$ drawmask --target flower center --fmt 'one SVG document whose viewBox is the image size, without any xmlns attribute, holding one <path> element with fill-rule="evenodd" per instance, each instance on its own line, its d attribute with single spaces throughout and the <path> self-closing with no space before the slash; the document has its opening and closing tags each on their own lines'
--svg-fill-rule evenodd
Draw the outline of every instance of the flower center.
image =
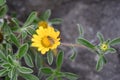
<svg viewBox="0 0 120 80">
<path fill-rule="evenodd" d="M 48 27 L 48 23 L 46 21 L 42 21 L 38 23 L 38 26 L 42 26 L 43 28 L 47 28 Z"/>
<path fill-rule="evenodd" d="M 54 39 L 49 36 L 45 36 L 47 37 L 43 37 L 43 40 L 42 38 L 41 42 L 44 47 L 51 47 L 54 43 Z"/>
<path fill-rule="evenodd" d="M 102 44 L 101 46 L 101 50 L 106 51 L 108 49 L 108 45 L 106 44 Z"/>
</svg>

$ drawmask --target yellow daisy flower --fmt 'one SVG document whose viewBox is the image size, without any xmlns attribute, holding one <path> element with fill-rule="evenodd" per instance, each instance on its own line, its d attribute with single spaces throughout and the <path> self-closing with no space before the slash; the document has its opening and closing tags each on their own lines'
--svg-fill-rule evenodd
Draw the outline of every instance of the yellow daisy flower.
<svg viewBox="0 0 120 80">
<path fill-rule="evenodd" d="M 36 33 L 38 34 L 34 34 L 32 40 L 32 45 L 33 47 L 37 47 L 39 52 L 40 50 L 42 54 L 45 54 L 47 51 L 56 49 L 58 46 L 59 44 L 60 46 L 60 37 L 59 39 L 60 32 L 59 31 L 55 31 L 53 27 L 49 27 L 44 29 L 43 27 L 38 27 L 40 28 L 36 30 Z"/>
<path fill-rule="evenodd" d="M 40 21 L 38 24 L 38 27 L 42 26 L 43 28 L 47 28 L 48 26 L 48 22 L 44 21 Z"/>
</svg>

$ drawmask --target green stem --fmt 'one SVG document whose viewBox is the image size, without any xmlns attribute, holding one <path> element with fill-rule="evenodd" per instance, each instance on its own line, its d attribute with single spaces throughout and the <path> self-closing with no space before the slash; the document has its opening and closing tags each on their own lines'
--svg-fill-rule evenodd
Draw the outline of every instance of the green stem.
<svg viewBox="0 0 120 80">
<path fill-rule="evenodd" d="M 86 48 L 86 47 L 78 44 L 68 43 L 61 43 L 61 45 L 66 46 L 73 47 L 77 47 Z"/>
</svg>

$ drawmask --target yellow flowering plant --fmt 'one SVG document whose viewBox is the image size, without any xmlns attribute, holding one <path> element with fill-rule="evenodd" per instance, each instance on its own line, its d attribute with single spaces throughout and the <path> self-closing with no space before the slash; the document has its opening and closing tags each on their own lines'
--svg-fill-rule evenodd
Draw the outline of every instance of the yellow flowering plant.
<svg viewBox="0 0 120 80">
<path fill-rule="evenodd" d="M 60 32 L 59 31 L 55 31 L 53 27 L 49 27 L 49 25 L 47 29 L 46 27 L 45 30 L 43 26 L 40 26 L 39 29 L 36 30 L 36 33 L 38 34 L 34 34 L 32 40 L 32 45 L 33 47 L 37 47 L 39 52 L 40 50 L 42 55 L 43 54 L 44 54 L 50 50 L 52 50 L 56 49 L 59 44 L 60 46 L 60 37 L 59 39 Z"/>
<path fill-rule="evenodd" d="M 56 24 L 56 25 L 61 23 L 62 21 L 61 19 L 57 18 L 53 19 L 49 19 L 51 15 L 51 10 L 48 10 L 39 16 L 37 12 L 32 12 L 28 17 L 24 23 L 20 24 L 19 23 L 20 21 L 14 17 L 6 18 L 7 9 L 6 0 L 0 0 L 0 77 L 4 78 L 4 80 L 21 80 L 18 78 L 19 76 L 27 80 L 61 80 L 66 79 L 73 80 L 77 80 L 80 76 L 77 75 L 73 73 L 61 71 L 62 64 L 64 61 L 64 51 L 59 48 L 59 49 L 57 48 L 61 45 L 71 47 L 73 53 L 70 57 L 71 60 L 74 60 L 77 55 L 75 48 L 75 47 L 79 47 L 87 48 L 97 54 L 98 58 L 96 66 L 96 70 L 100 71 L 103 67 L 103 65 L 107 63 L 105 56 L 106 54 L 110 53 L 114 53 L 117 51 L 112 47 L 120 43 L 120 37 L 110 40 L 104 40 L 104 39 L 103 35 L 99 32 L 98 31 L 97 36 L 100 42 L 98 44 L 94 44 L 90 43 L 87 39 L 84 38 L 84 31 L 82 27 L 78 24 L 79 36 L 77 40 L 77 43 L 73 44 L 65 43 L 61 42 L 61 38 L 60 36 L 61 32 L 55 28 L 54 27 L 53 25 Z M 56 68 L 51 67 L 52 64 L 56 64 Z M 56 61 L 56 63 L 53 62 Z"/>
</svg>

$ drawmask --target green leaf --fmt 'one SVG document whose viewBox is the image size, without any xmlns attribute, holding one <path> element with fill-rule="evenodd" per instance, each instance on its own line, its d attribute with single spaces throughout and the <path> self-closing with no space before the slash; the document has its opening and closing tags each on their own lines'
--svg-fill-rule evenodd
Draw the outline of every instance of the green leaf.
<svg viewBox="0 0 120 80">
<path fill-rule="evenodd" d="M 38 76 L 39 80 L 41 80 L 45 74 L 40 71 L 42 70 L 39 70 L 38 73 L 37 78 Z"/>
<path fill-rule="evenodd" d="M 2 29 L 5 22 L 4 19 L 1 19 L 0 24 L 0 29 Z"/>
<path fill-rule="evenodd" d="M 48 67 L 43 67 L 45 68 L 41 68 L 41 71 L 45 74 L 53 74 L 53 73 L 52 69 Z"/>
<path fill-rule="evenodd" d="M 18 74 L 17 73 L 15 74 L 14 72 L 14 75 L 11 80 L 18 80 Z"/>
<path fill-rule="evenodd" d="M 84 46 L 93 50 L 95 47 L 95 46 L 85 39 L 79 38 L 78 41 L 78 43 L 84 45 Z"/>
<path fill-rule="evenodd" d="M 9 78 L 11 78 L 11 79 L 15 76 L 16 72 L 14 68 L 12 68 L 8 73 Z"/>
<path fill-rule="evenodd" d="M 16 27 L 20 28 L 19 23 L 19 21 L 15 18 L 10 19 L 12 20 L 12 23 L 13 21 L 16 25 Z"/>
<path fill-rule="evenodd" d="M 12 33 L 11 32 L 10 38 L 13 44 L 14 43 L 18 48 L 20 46 L 19 41 L 16 36 Z"/>
<path fill-rule="evenodd" d="M 64 72 L 65 78 L 66 78 L 70 80 L 77 80 L 79 78 L 78 75 L 72 73 L 66 72 Z"/>
<path fill-rule="evenodd" d="M 0 10 L 0 18 L 3 18 L 7 12 L 7 10 L 8 10 L 6 5 L 5 5 L 1 7 Z"/>
<path fill-rule="evenodd" d="M 107 61 L 103 55 L 102 58 L 102 59 L 105 65 L 107 62 Z"/>
<path fill-rule="evenodd" d="M 19 74 L 26 80 L 39 80 L 35 75 L 31 74 Z"/>
<path fill-rule="evenodd" d="M 28 34 L 33 35 L 35 32 L 35 26 L 34 25 L 30 25 L 28 29 L 27 27 L 27 30 Z"/>
<path fill-rule="evenodd" d="M 6 0 L 0 0 L 0 6 L 4 5 L 6 2 Z"/>
<path fill-rule="evenodd" d="M 74 48 L 72 48 L 72 52 L 73 52 L 71 56 L 70 57 L 70 58 L 72 61 L 75 60 L 75 59 L 77 55 L 77 54 Z"/>
<path fill-rule="evenodd" d="M 10 36 L 8 38 L 9 40 L 11 34 L 12 34 L 10 27 L 9 27 L 7 22 L 5 22 L 2 28 L 3 28 L 2 31 L 3 33 L 4 31 L 4 35 Z M 7 38 L 6 38 L 6 39 L 7 39 Z"/>
<path fill-rule="evenodd" d="M 22 45 L 21 45 L 19 49 L 18 48 L 17 57 L 20 59 L 21 58 L 27 53 L 28 49 L 28 44 L 26 43 Z"/>
<path fill-rule="evenodd" d="M 49 21 L 48 20 L 51 15 L 51 10 L 49 9 L 47 10 L 46 10 L 44 14 L 42 16 L 45 21 Z"/>
<path fill-rule="evenodd" d="M 56 66 L 57 64 L 57 69 L 60 69 L 62 65 L 64 56 L 64 52 L 62 51 L 60 51 L 57 57 Z"/>
<path fill-rule="evenodd" d="M 18 70 L 20 72 L 26 74 L 32 73 L 34 71 L 32 69 L 25 67 L 19 67 Z"/>
<path fill-rule="evenodd" d="M 12 18 L 11 21 L 16 25 L 10 28 L 13 29 L 11 30 L 16 31 L 20 29 L 19 22 L 16 18 Z"/>
<path fill-rule="evenodd" d="M 111 53 L 116 53 L 116 49 L 112 48 L 110 48 L 107 50 Z"/>
<path fill-rule="evenodd" d="M 32 12 L 27 19 L 23 26 L 26 27 L 30 25 L 36 18 L 37 16 L 37 12 Z"/>
<path fill-rule="evenodd" d="M 1 50 L 0 51 L 0 59 L 4 60 L 2 61 L 7 61 L 7 58 Z"/>
<path fill-rule="evenodd" d="M 47 59 L 50 66 L 53 62 L 53 55 L 52 51 L 49 51 L 47 54 Z"/>
<path fill-rule="evenodd" d="M 97 32 L 97 36 L 101 43 L 105 42 L 104 41 L 104 39 L 103 35 L 99 32 Z"/>
<path fill-rule="evenodd" d="M 96 70 L 99 71 L 103 68 L 104 64 L 108 63 L 107 62 L 105 58 L 105 57 L 100 55 L 96 65 Z"/>
<path fill-rule="evenodd" d="M 26 31 L 22 31 L 21 34 L 21 35 L 24 40 L 27 36 L 27 32 Z"/>
<path fill-rule="evenodd" d="M 117 38 L 113 39 L 111 42 L 110 40 L 110 45 L 114 46 L 115 45 L 120 44 L 120 38 Z"/>
<path fill-rule="evenodd" d="M 1 67 L 6 68 L 8 68 L 12 66 L 8 63 L 5 63 L 1 65 Z"/>
<path fill-rule="evenodd" d="M 62 23 L 62 19 L 58 18 L 54 18 L 56 19 L 51 19 L 50 22 L 52 24 L 61 24 Z"/>
<path fill-rule="evenodd" d="M 5 80 L 9 80 L 11 79 L 7 76 L 5 76 Z"/>
<path fill-rule="evenodd" d="M 6 54 L 9 55 L 13 55 L 12 52 L 13 54 L 12 49 L 12 45 L 7 43 L 6 44 L 6 49 L 5 47 L 6 51 Z"/>
<path fill-rule="evenodd" d="M 41 68 L 43 65 L 43 57 L 40 57 L 42 56 L 38 53 L 34 53 L 36 54 L 35 57 L 35 64 L 37 68 Z"/>
<path fill-rule="evenodd" d="M 4 36 L 3 33 L 2 34 L 0 30 L 0 42 L 1 44 L 4 40 Z M 1 29 L 1 28 L 0 27 L 0 29 Z"/>
<path fill-rule="evenodd" d="M 3 65 L 5 62 L 1 60 L 0 61 L 0 65 Z"/>
<path fill-rule="evenodd" d="M 72 54 L 70 57 L 71 60 L 74 61 L 77 55 L 77 53 L 75 52 L 73 53 Z"/>
<path fill-rule="evenodd" d="M 1 69 L 0 72 L 0 77 L 6 74 L 8 71 L 7 69 Z"/>
<path fill-rule="evenodd" d="M 82 37 L 80 38 L 84 37 L 84 32 L 83 27 L 79 24 L 77 24 L 79 32 L 79 37 Z"/>
<path fill-rule="evenodd" d="M 105 43 L 108 44 L 110 43 L 110 39 L 108 39 L 108 41 L 107 39 Z"/>
<path fill-rule="evenodd" d="M 31 56 L 28 54 L 27 53 L 24 57 L 25 62 L 29 67 L 33 67 L 34 66 L 33 63 Z"/>
<path fill-rule="evenodd" d="M 8 62 L 12 65 L 14 65 L 14 61 L 12 57 L 9 55 L 7 57 Z"/>
<path fill-rule="evenodd" d="M 45 80 L 54 80 L 54 76 L 52 75 L 50 76 Z"/>
</svg>

